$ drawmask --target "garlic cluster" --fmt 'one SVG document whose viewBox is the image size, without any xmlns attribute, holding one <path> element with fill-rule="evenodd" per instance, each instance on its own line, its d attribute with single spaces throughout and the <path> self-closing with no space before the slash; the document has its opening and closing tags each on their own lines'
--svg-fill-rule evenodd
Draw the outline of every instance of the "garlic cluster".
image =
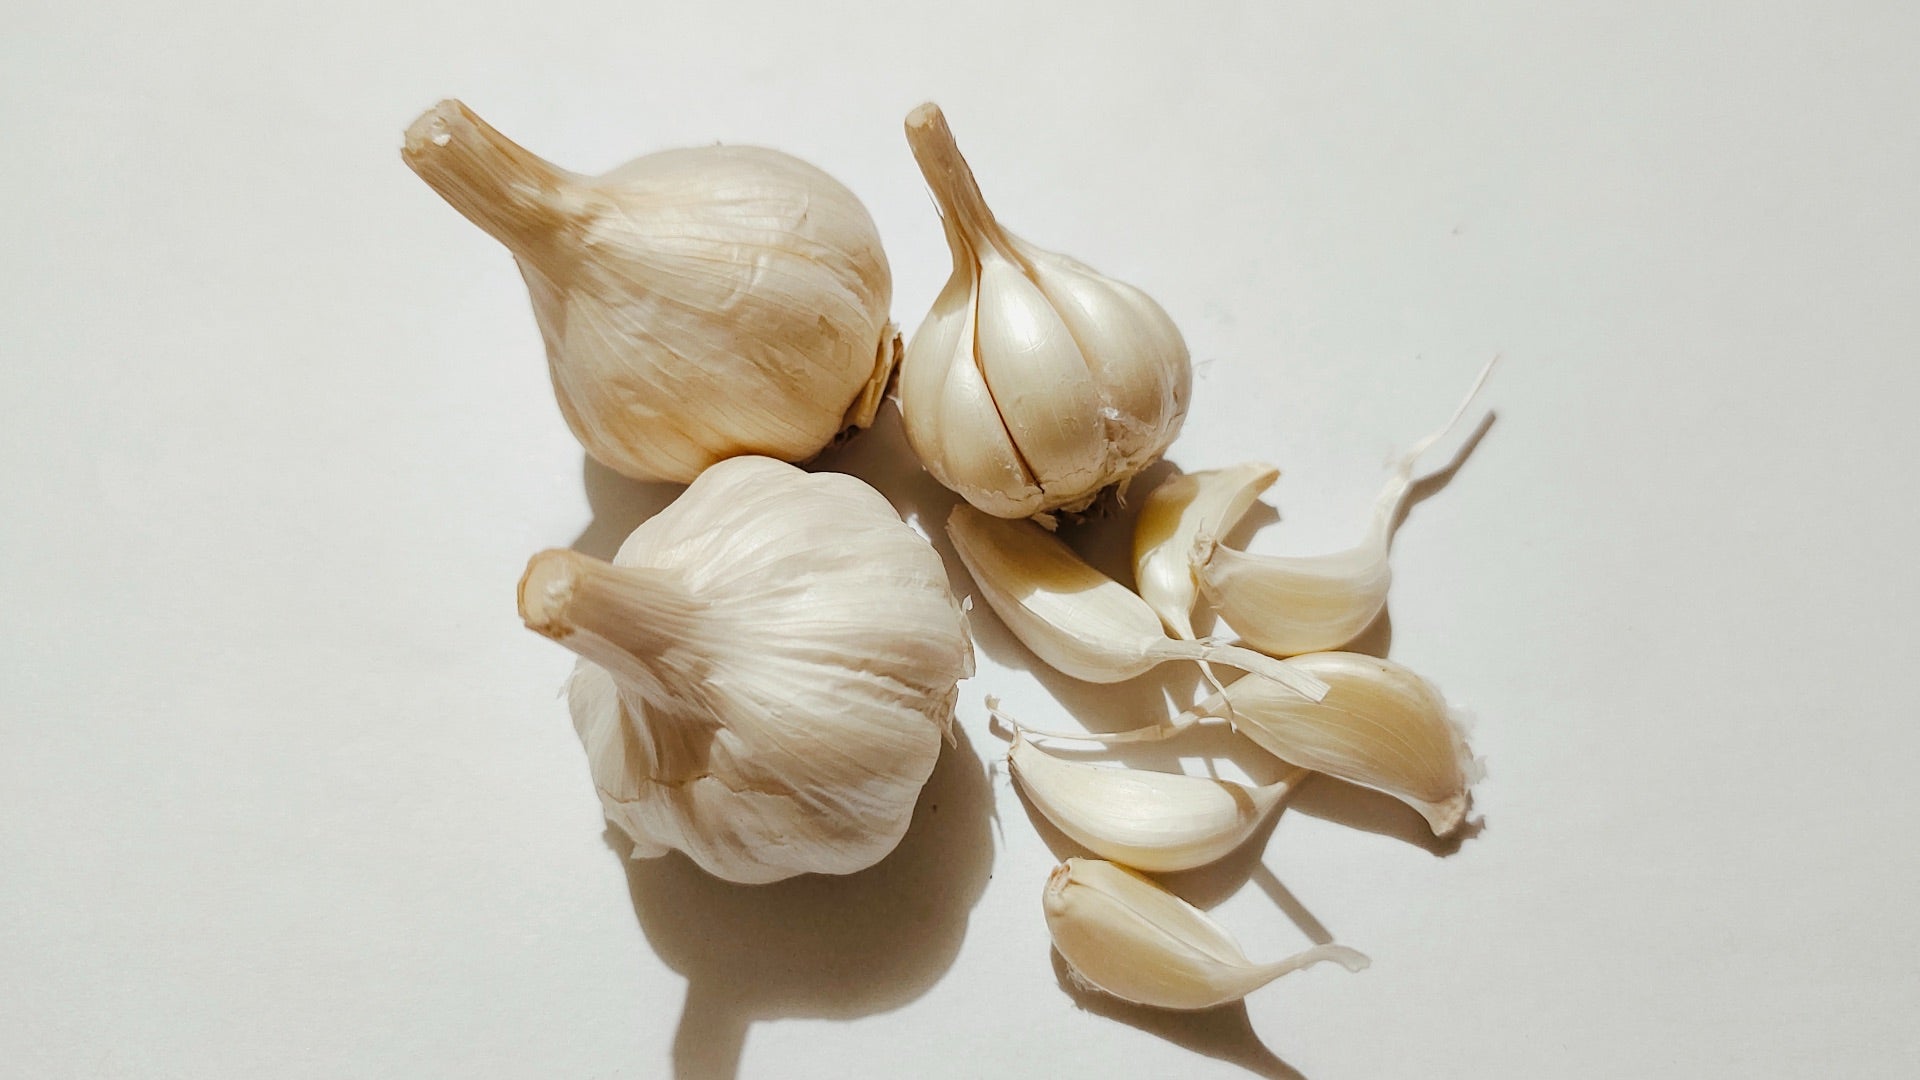
<svg viewBox="0 0 1920 1080">
<path fill-rule="evenodd" d="M 907 138 L 940 210 L 953 260 L 953 274 L 909 344 L 901 366 L 898 397 L 907 437 L 924 466 L 938 480 L 984 512 L 1007 519 L 1083 510 L 1107 487 L 1124 483 L 1160 457 L 1182 426 L 1191 390 L 1191 367 L 1185 342 L 1168 316 L 1148 295 L 1062 256 L 1037 248 L 1005 231 L 989 209 L 938 107 L 925 103 L 906 118 Z"/>
<path fill-rule="evenodd" d="M 732 456 L 759 454 L 794 462 L 814 457 L 845 429 L 869 426 L 894 370 L 899 340 L 889 320 L 892 278 L 874 223 L 853 193 L 819 169 L 787 154 L 755 147 L 717 145 L 655 152 L 595 178 L 561 170 L 510 141 L 458 101 L 443 101 L 408 129 L 402 157 L 438 194 L 513 252 L 529 288 L 560 410 L 590 456 L 633 479 L 689 482 L 710 464 Z"/>
<path fill-rule="evenodd" d="M 803 873 L 847 874 L 874 864 L 898 844 L 951 721 L 957 682 L 973 671 L 965 614 L 952 595 L 939 556 L 870 486 L 848 475 L 807 472 L 765 457 L 738 457 L 709 467 L 675 502 L 634 530 L 611 564 L 561 549 L 534 557 L 520 586 L 520 610 L 526 625 L 581 655 L 567 697 L 606 816 L 633 841 L 636 857 L 678 849 L 717 877 L 744 883 L 770 882 Z"/>
<path fill-rule="evenodd" d="M 1321 962 L 1334 962 L 1356 973 L 1370 965 L 1367 956 L 1341 945 L 1320 945 L 1268 964 L 1251 961 L 1221 926 L 1199 910 L 1132 870 L 1099 860 L 1070 858 L 1051 872 L 1043 896 L 1043 907 L 1052 942 L 1075 976 L 1084 983 L 1129 1002 L 1173 1010 L 1201 1010 L 1235 1001 L 1283 976 Z"/>
</svg>

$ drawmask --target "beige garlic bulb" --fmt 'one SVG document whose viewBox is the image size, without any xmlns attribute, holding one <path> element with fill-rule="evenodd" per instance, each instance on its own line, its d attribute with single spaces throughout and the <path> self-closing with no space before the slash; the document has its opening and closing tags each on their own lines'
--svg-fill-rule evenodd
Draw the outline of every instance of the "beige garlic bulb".
<svg viewBox="0 0 1920 1080">
<path fill-rule="evenodd" d="M 933 477 L 981 510 L 1007 519 L 1084 510 L 1104 488 L 1123 483 L 1160 458 L 1181 427 L 1190 397 L 1191 367 L 1185 341 L 1164 311 L 1148 295 L 1063 256 L 1036 248 L 1001 228 L 983 197 L 938 107 L 926 103 L 913 111 L 905 122 L 909 142 L 940 209 L 954 263 L 952 275 L 909 345 L 901 366 L 898 396 L 907 438 Z"/>
<path fill-rule="evenodd" d="M 581 655 L 567 697 L 606 816 L 632 840 L 637 858 L 681 850 L 707 871 L 730 881 L 761 884 L 809 872 L 843 875 L 873 865 L 900 841 L 951 722 L 957 682 L 973 671 L 966 621 L 936 551 L 869 485 L 845 474 L 812 474 L 765 457 L 739 457 L 709 467 L 676 501 L 633 531 L 611 564 L 569 551 L 547 551 L 532 559 L 520 587 L 520 611 L 528 626 Z"/>
<path fill-rule="evenodd" d="M 1334 944 L 1319 945 L 1278 961 L 1262 963 L 1250 960 L 1224 928 L 1206 914 L 1133 870 L 1100 860 L 1072 858 L 1053 869 L 1043 893 L 1043 908 L 1052 941 L 1075 977 L 1091 987 L 1136 1004 L 1176 1010 L 1201 1010 L 1233 1002 L 1281 977 L 1322 962 L 1334 962 L 1355 973 L 1369 966 L 1369 958 L 1352 948 Z"/>
<path fill-rule="evenodd" d="M 892 277 L 875 226 L 857 196 L 824 172 L 788 154 L 756 147 L 716 145 L 652 153 L 596 178 L 567 172 L 517 146 L 457 101 L 443 101 L 407 130 L 403 158 L 438 194 L 513 252 L 529 288 L 558 403 L 571 430 L 594 459 L 636 480 L 688 482 L 717 460 L 754 453 L 796 462 L 815 456 L 844 430 L 869 426 L 894 369 L 899 341 L 889 318 Z"/>
</svg>

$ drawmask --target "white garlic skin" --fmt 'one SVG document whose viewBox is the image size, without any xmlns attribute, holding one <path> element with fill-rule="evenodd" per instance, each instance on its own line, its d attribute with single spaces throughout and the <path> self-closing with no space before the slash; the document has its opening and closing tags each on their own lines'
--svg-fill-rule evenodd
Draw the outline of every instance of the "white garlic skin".
<svg viewBox="0 0 1920 1080">
<path fill-rule="evenodd" d="M 1264 680 L 1242 677 L 1195 708 L 1194 714 L 1229 718 L 1236 730 L 1287 763 L 1386 792 L 1420 811 L 1435 835 L 1450 834 L 1463 823 L 1469 806 L 1471 785 L 1483 775 L 1482 764 L 1471 754 L 1462 725 L 1435 686 L 1402 664 L 1349 651 L 1296 655 L 1284 663 L 1316 676 L 1331 689 L 1317 704 L 1272 687 Z"/>
<path fill-rule="evenodd" d="M 1266 463 L 1250 462 L 1225 468 L 1175 475 L 1157 486 L 1143 502 L 1135 522 L 1133 554 L 1136 588 L 1176 638 L 1195 638 L 1190 615 L 1199 594 L 1193 566 L 1193 554 L 1197 537 L 1222 535 L 1242 519 L 1259 495 L 1276 481 L 1280 470 Z"/>
<path fill-rule="evenodd" d="M 1323 961 L 1335 962 L 1356 973 L 1369 965 L 1367 956 L 1341 945 L 1320 945 L 1279 961 L 1260 963 L 1249 960 L 1221 926 L 1202 912 L 1134 871 L 1100 860 L 1068 859 L 1050 874 L 1043 896 L 1043 907 L 1052 941 L 1078 980 L 1134 1004 L 1186 1011 L 1210 1008 L 1236 1001 L 1282 976 Z"/>
<path fill-rule="evenodd" d="M 771 459 L 745 456 L 707 469 L 675 502 L 633 531 L 610 566 L 569 551 L 537 555 L 521 585 L 521 611 L 529 626 L 581 654 L 567 697 L 607 819 L 632 838 L 637 858 L 679 849 L 715 876 L 741 883 L 771 882 L 803 873 L 846 874 L 871 866 L 897 846 L 951 722 L 958 681 L 973 672 L 967 624 L 936 551 L 866 483 L 838 473 L 810 474 Z"/>
<path fill-rule="evenodd" d="M 889 320 L 892 278 L 874 223 L 856 196 L 826 173 L 788 154 L 758 147 L 710 146 L 654 152 L 595 178 L 563 171 L 512 143 L 455 100 L 424 113 L 407 132 L 403 157 L 444 199 L 511 250 L 522 269 L 545 344 L 556 398 L 570 429 L 593 458 L 633 479 L 687 483 L 715 461 L 754 453 L 797 462 L 814 457 L 844 430 L 870 425 L 898 357 L 898 338 Z"/>
<path fill-rule="evenodd" d="M 1062 759 L 1043 751 L 1017 734 L 1007 757 L 1010 772 L 1036 808 L 1063 833 L 1096 855 L 1148 873 L 1178 872 L 1210 864 L 1240 847 L 1279 809 L 1293 789 L 1308 775 L 1303 769 L 1273 784 L 1254 786 L 1214 778 L 1099 765 Z"/>
<path fill-rule="evenodd" d="M 982 511 L 1007 519 L 1084 510 L 1107 487 L 1122 484 L 1160 458 L 1182 425 L 1191 393 L 1191 365 L 1185 341 L 1165 311 L 1141 290 L 1103 276 L 1081 263 L 1021 241 L 997 224 L 937 107 L 927 103 L 913 111 L 906 123 L 909 142 L 940 207 L 954 266 L 952 275 L 905 351 L 897 393 L 906 435 L 928 473 Z"/>
</svg>

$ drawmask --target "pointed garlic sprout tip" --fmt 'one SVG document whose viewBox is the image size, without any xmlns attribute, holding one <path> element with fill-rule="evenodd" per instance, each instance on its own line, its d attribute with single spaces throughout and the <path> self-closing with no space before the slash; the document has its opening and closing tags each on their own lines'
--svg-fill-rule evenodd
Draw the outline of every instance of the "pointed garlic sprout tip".
<svg viewBox="0 0 1920 1080">
<path fill-rule="evenodd" d="M 1483 367 L 1470 390 L 1443 427 L 1415 443 L 1399 457 L 1375 501 L 1372 517 L 1362 541 L 1346 550 L 1312 556 L 1269 556 L 1229 548 L 1218 541 L 1225 527 L 1195 530 L 1189 566 L 1201 593 L 1217 614 L 1251 646 L 1270 654 L 1282 656 L 1335 649 L 1356 638 L 1384 610 L 1392 578 L 1390 552 L 1394 526 L 1415 485 L 1413 471 L 1420 457 L 1459 423 L 1490 374 L 1498 357 Z"/>
</svg>

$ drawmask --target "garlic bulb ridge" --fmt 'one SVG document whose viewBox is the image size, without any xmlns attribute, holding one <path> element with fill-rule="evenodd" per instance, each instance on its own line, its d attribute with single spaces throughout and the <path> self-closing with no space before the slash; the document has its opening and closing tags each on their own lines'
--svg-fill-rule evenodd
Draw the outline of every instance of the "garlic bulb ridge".
<svg viewBox="0 0 1920 1080">
<path fill-rule="evenodd" d="M 869 426 L 894 369 L 899 343 L 889 319 L 892 277 L 874 225 L 858 198 L 826 173 L 788 154 L 751 146 L 709 146 L 652 153 L 596 178 L 564 171 L 519 147 L 455 100 L 424 113 L 408 130 L 402 157 L 439 195 L 513 252 L 530 292 L 557 400 L 568 426 L 592 457 L 631 478 L 686 483 L 715 461 L 754 453 L 799 462 L 820 453 L 842 430 Z"/>
<path fill-rule="evenodd" d="M 871 487 L 847 475 L 808 473 L 765 457 L 742 457 L 710 467 L 675 502 L 633 531 L 611 565 L 564 549 L 535 556 L 520 586 L 520 609 L 526 625 L 581 655 L 567 697 L 607 818 L 631 838 L 638 858 L 680 849 L 715 876 L 742 883 L 764 883 L 808 872 L 845 874 L 871 866 L 898 844 L 951 721 L 957 681 L 971 674 L 972 656 L 965 620 L 937 554 Z"/>
<path fill-rule="evenodd" d="M 1063 256 L 1036 248 L 1001 228 L 983 197 L 938 107 L 926 103 L 908 115 L 907 139 L 937 202 L 954 262 L 953 274 L 906 350 L 897 391 L 906 433 L 915 452 L 933 477 L 988 514 L 1013 518 L 1085 509 L 1105 487 L 1123 483 L 1160 457 L 1182 426 L 1192 386 L 1186 343 L 1166 313 L 1147 295 Z"/>
</svg>

